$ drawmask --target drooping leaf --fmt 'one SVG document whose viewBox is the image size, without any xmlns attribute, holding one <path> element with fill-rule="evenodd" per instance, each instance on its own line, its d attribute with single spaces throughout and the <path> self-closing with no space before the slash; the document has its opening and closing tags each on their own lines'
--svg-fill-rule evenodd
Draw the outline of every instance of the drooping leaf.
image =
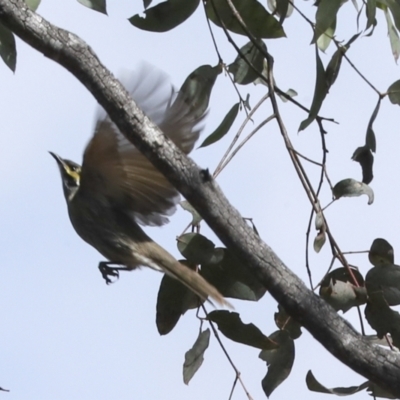
<svg viewBox="0 0 400 400">
<path fill-rule="evenodd" d="M 230 110 L 226 115 L 221 123 L 214 132 L 211 133 L 203 142 L 199 147 L 200 148 L 205 147 L 214 143 L 218 141 L 228 133 L 233 123 L 237 116 L 239 109 L 240 103 L 236 103 Z"/>
<path fill-rule="evenodd" d="M 316 19 L 314 37 L 313 35 L 312 43 L 315 43 L 320 36 L 327 31 L 327 29 L 333 26 L 334 21 L 336 18 L 337 13 L 341 5 L 341 0 L 320 0 L 318 6 L 316 14 Z"/>
<path fill-rule="evenodd" d="M 357 197 L 363 195 L 368 195 L 368 204 L 371 205 L 374 200 L 374 194 L 372 189 L 367 185 L 365 183 L 359 182 L 353 179 L 349 178 L 341 181 L 336 184 L 333 189 L 333 194 L 336 199 L 343 197 Z"/>
<path fill-rule="evenodd" d="M 245 324 L 242 322 L 238 313 L 224 310 L 219 310 L 217 311 L 213 311 L 209 313 L 207 318 L 217 324 L 220 331 L 228 338 L 236 342 L 264 350 L 277 348 L 280 345 L 266 336 L 253 324 Z"/>
<path fill-rule="evenodd" d="M 25 2 L 32 11 L 36 11 L 41 1 L 42 0 L 24 0 Z"/>
<path fill-rule="evenodd" d="M 371 26 L 375 26 L 376 24 L 376 0 L 367 0 L 366 11 L 367 19 L 366 30 L 368 30 Z"/>
<path fill-rule="evenodd" d="M 278 38 L 286 36 L 280 23 L 263 7 L 261 3 L 256 0 L 232 0 L 234 6 L 247 27 L 255 38 Z M 228 4 L 225 0 L 212 0 L 206 2 L 206 10 L 208 18 L 215 24 L 220 27 L 222 27 L 221 20 L 227 29 L 235 33 L 247 36 L 247 35 L 237 20 Z"/>
<path fill-rule="evenodd" d="M 394 250 L 391 244 L 387 240 L 380 238 L 376 238 L 373 242 L 369 251 L 369 260 L 373 266 L 390 266 L 394 264 Z"/>
<path fill-rule="evenodd" d="M 324 68 L 321 60 L 319 54 L 317 46 L 316 47 L 316 82 L 315 86 L 314 95 L 308 118 L 302 121 L 299 128 L 299 131 L 306 129 L 316 118 L 327 93 L 327 87 L 326 76 Z"/>
<path fill-rule="evenodd" d="M 327 29 L 323 34 L 319 36 L 316 43 L 319 49 L 324 53 L 329 46 L 334 36 L 336 28 L 336 18 L 335 18 L 331 26 L 327 28 Z"/>
<path fill-rule="evenodd" d="M 387 5 L 393 17 L 394 22 L 397 29 L 398 30 L 400 30 L 400 5 L 398 1 L 396 0 L 381 0 L 379 1 Z"/>
<path fill-rule="evenodd" d="M 87 7 L 93 10 L 107 15 L 106 6 L 106 0 L 78 0 L 78 2 Z"/>
<path fill-rule="evenodd" d="M 257 43 L 260 48 L 264 50 L 264 54 L 251 42 L 249 42 L 240 49 L 241 54 L 246 58 L 244 60 L 242 56 L 238 55 L 233 63 L 229 65 L 228 70 L 233 76 L 236 83 L 245 85 L 254 82 L 259 76 L 263 71 L 266 48 L 265 43 L 261 40 L 257 40 Z M 249 62 L 251 65 L 250 67 Z"/>
<path fill-rule="evenodd" d="M 198 226 L 202 219 L 202 218 L 189 202 L 186 200 L 182 200 L 180 203 L 181 207 L 185 210 L 192 214 L 192 220 L 191 224 L 194 226 Z"/>
<path fill-rule="evenodd" d="M 367 293 L 364 284 L 364 279 L 357 269 L 352 268 L 352 272 L 356 279 L 359 286 L 357 287 L 347 268 L 338 268 L 325 276 L 321 283 L 320 289 L 319 293 L 321 297 L 337 311 L 341 309 L 344 313 L 353 307 L 365 304 L 367 300 Z"/>
<path fill-rule="evenodd" d="M 222 259 L 217 263 L 210 263 L 202 264 L 201 269 L 201 275 L 209 282 L 218 289 L 223 296 L 238 299 L 252 301 L 257 301 L 263 297 L 267 290 L 265 286 L 259 282 L 259 280 L 227 249 L 218 248 L 214 251 L 221 251 L 223 255 Z"/>
<path fill-rule="evenodd" d="M 171 30 L 185 21 L 195 12 L 199 4 L 200 0 L 167 0 L 150 8 L 146 8 L 144 12 L 145 16 L 137 14 L 128 19 L 131 24 L 140 29 L 153 32 L 165 32 Z"/>
<path fill-rule="evenodd" d="M 279 330 L 269 336 L 270 339 L 279 344 L 279 348 L 268 350 L 264 350 L 258 355 L 262 360 L 266 361 L 268 367 L 268 371 L 262 382 L 262 387 L 267 397 L 269 397 L 274 390 L 289 376 L 294 362 L 295 354 L 295 349 L 294 342 L 287 331 L 283 330 Z"/>
<path fill-rule="evenodd" d="M 292 3 L 287 0 L 268 0 L 267 5 L 270 11 L 280 17 L 280 23 L 283 24 L 284 20 L 292 15 L 294 8 Z"/>
<path fill-rule="evenodd" d="M 301 325 L 290 316 L 286 312 L 282 306 L 278 303 L 278 312 L 274 314 L 274 319 L 276 324 L 279 329 L 287 331 L 292 339 L 294 340 L 300 337 L 302 333 L 301 329 Z"/>
<path fill-rule="evenodd" d="M 372 181 L 373 177 L 373 167 L 374 157 L 369 147 L 365 145 L 356 149 L 352 156 L 352 159 L 360 164 L 362 171 L 362 183 L 368 184 Z"/>
<path fill-rule="evenodd" d="M 196 264 L 217 263 L 222 259 L 223 255 L 221 251 L 215 251 L 215 247 L 214 243 L 202 235 L 197 233 L 191 232 L 192 233 L 187 233 L 181 236 L 177 239 L 177 243 L 178 249 L 183 256 L 191 263 Z"/>
<path fill-rule="evenodd" d="M 327 66 L 325 73 L 326 73 L 326 77 L 327 91 L 329 91 L 330 87 L 334 84 L 336 80 L 340 70 L 341 64 L 345 50 L 345 49 L 341 47 L 336 50 Z"/>
<path fill-rule="evenodd" d="M 322 393 L 333 394 L 340 396 L 352 395 L 353 394 L 361 391 L 369 387 L 369 381 L 365 382 L 359 386 L 345 387 L 338 387 L 330 389 L 327 388 L 317 381 L 310 369 L 307 374 L 306 378 L 306 382 L 307 386 L 310 391 Z"/>
<path fill-rule="evenodd" d="M 193 116 L 200 117 L 204 114 L 208 107 L 212 89 L 218 76 L 222 71 L 222 67 L 219 65 L 212 67 L 209 65 L 204 65 L 199 67 L 195 70 L 187 77 L 179 91 L 177 101 L 183 101 L 187 104 L 189 104 L 197 111 Z"/>
<path fill-rule="evenodd" d="M 165 335 L 172 331 L 172 330 L 176 325 L 180 318 L 187 310 L 197 308 L 202 302 L 200 298 L 184 285 L 177 280 L 165 274 L 162 279 L 157 298 L 156 315 L 156 325 L 160 335 Z M 184 260 L 180 262 L 184 265 Z"/>
<path fill-rule="evenodd" d="M 14 72 L 16 67 L 16 59 L 17 55 L 14 35 L 9 29 L 0 24 L 0 55 L 6 65 Z"/>
<path fill-rule="evenodd" d="M 395 61 L 396 63 L 398 59 L 400 54 L 400 38 L 395 26 L 394 27 L 393 22 L 389 12 L 386 6 L 384 6 L 380 8 L 382 8 L 384 12 L 386 19 L 388 29 L 388 33 L 393 56 L 394 56 Z"/>
<path fill-rule="evenodd" d="M 194 344 L 192 348 L 185 353 L 185 359 L 183 367 L 183 379 L 185 384 L 188 384 L 194 375 L 198 370 L 202 364 L 204 359 L 204 354 L 209 345 L 210 335 L 210 331 L 208 328 L 200 333 Z"/>
<path fill-rule="evenodd" d="M 375 134 L 373 130 L 373 124 L 378 114 L 380 108 L 381 100 L 380 98 L 372 114 L 368 124 L 366 136 L 366 145 L 372 152 L 376 152 L 376 141 Z"/>
<path fill-rule="evenodd" d="M 288 89 L 285 93 L 286 95 L 290 97 L 294 97 L 298 95 L 298 93 L 293 89 Z M 283 102 L 287 102 L 288 101 L 287 97 L 286 97 L 280 93 L 277 93 L 277 94 Z"/>
<path fill-rule="evenodd" d="M 318 253 L 319 253 L 326 241 L 326 237 L 325 230 L 320 230 L 322 231 L 319 231 L 316 237 L 315 236 L 313 247 L 315 252 Z"/>
<path fill-rule="evenodd" d="M 390 333 L 392 337 L 393 343 L 396 347 L 400 347 L 400 314 L 390 308 L 382 292 L 369 292 L 369 300 L 365 309 L 365 317 L 372 328 L 376 331 L 379 338 L 382 338 L 385 334 Z"/>
</svg>

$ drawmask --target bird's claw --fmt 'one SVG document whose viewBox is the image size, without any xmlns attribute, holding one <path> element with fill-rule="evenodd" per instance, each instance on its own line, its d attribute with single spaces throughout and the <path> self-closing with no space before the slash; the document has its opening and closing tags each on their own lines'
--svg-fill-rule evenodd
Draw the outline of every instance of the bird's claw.
<svg viewBox="0 0 400 400">
<path fill-rule="evenodd" d="M 110 267 L 108 263 L 106 262 L 100 262 L 98 267 L 102 276 L 105 281 L 107 285 L 114 283 L 119 279 L 119 269 Z M 111 279 L 111 277 L 115 278 L 117 279 Z"/>
</svg>

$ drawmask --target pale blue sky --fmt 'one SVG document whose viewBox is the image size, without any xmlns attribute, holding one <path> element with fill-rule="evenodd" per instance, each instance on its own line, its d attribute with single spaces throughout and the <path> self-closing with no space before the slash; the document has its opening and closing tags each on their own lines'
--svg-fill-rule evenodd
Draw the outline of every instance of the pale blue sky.
<svg viewBox="0 0 400 400">
<path fill-rule="evenodd" d="M 203 366 L 187 387 L 181 379 L 184 354 L 196 339 L 199 325 L 193 312 L 188 312 L 169 335 L 160 338 L 155 327 L 155 303 L 161 275 L 146 269 L 123 275 L 118 283 L 106 287 L 97 269 L 101 256 L 77 236 L 69 222 L 57 167 L 48 149 L 80 163 L 84 147 L 92 134 L 96 102 L 83 86 L 67 71 L 18 40 L 18 62 L 15 76 L 0 62 L 0 95 L 2 155 L 0 159 L 2 195 L 0 199 L 2 258 L 0 317 L 2 324 L 0 335 L 0 385 L 12 392 L 0 394 L 9 400 L 116 399 L 187 400 L 228 399 L 235 375 L 213 337 Z M 262 237 L 295 272 L 308 282 L 304 262 L 305 235 L 310 207 L 289 160 L 276 124 L 271 122 L 249 142 L 218 179 L 227 196 L 245 217 L 252 217 Z M 57 3 L 44 0 L 37 11 L 54 24 L 76 33 L 89 43 L 105 65 L 116 74 L 123 69 L 133 69 L 142 59 L 164 69 L 178 88 L 189 73 L 201 64 L 216 64 L 217 60 L 201 8 L 184 24 L 171 32 L 160 34 L 138 31 L 126 19 L 142 9 L 142 1 L 108 1 L 108 17 L 85 8 L 75 1 Z M 374 126 L 377 137 L 377 150 L 372 187 L 375 192 L 375 203 L 368 207 L 366 197 L 341 200 L 329 208 L 326 214 L 334 235 L 343 251 L 368 249 L 374 238 L 384 236 L 400 252 L 398 198 L 400 185 L 399 130 L 400 109 L 385 99 Z M 341 73 L 324 104 L 321 114 L 335 119 L 340 125 L 326 123 L 330 176 L 334 183 L 348 177 L 361 179 L 360 167 L 349 159 L 355 148 L 363 144 L 368 121 L 378 98 L 344 61 Z M 288 39 L 266 41 L 275 59 L 275 78 L 281 89 L 293 88 L 299 93 L 298 100 L 307 106 L 311 103 L 314 87 L 314 49 L 309 44 L 313 33 L 295 12 L 284 24 Z M 291 375 L 271 396 L 276 400 L 292 398 L 322 399 L 327 396 L 308 392 L 304 377 L 310 368 L 327 387 L 357 385 L 365 380 L 338 362 L 304 331 L 302 337 L 296 341 L 296 358 Z M 399 77 L 399 70 L 392 58 L 383 15 L 378 12 L 379 24 L 373 37 L 359 39 L 348 55 L 382 92 Z M 260 383 L 267 370 L 264 362 L 258 359 L 258 350 L 223 339 L 253 399 L 265 399 Z M 297 127 L 306 115 L 291 104 L 279 104 L 291 139 L 298 150 L 312 158 L 320 159 L 320 140 L 316 124 L 297 135 Z M 267 335 L 277 330 L 272 316 L 278 306 L 268 294 L 258 303 L 233 302 L 244 321 L 254 323 Z M 202 138 L 210 134 L 237 99 L 228 78 L 220 76 L 213 92 L 209 116 Z M 147 230 L 152 237 L 178 257 L 175 238 L 189 222 L 189 215 L 179 210 L 167 227 Z M 192 156 L 201 166 L 214 169 L 244 117 L 242 113 L 231 133 L 217 145 L 192 152 Z M 356 12 L 349 2 L 339 14 L 338 38 L 346 40 L 356 32 Z M 330 262 L 330 251 L 327 245 L 318 256 L 311 251 L 312 270 L 315 283 L 322 277 Z M 236 55 L 219 30 L 214 29 L 225 61 L 230 63 Z M 265 87 L 241 87 L 243 96 L 250 92 L 253 106 L 264 92 Z M 348 258 L 365 274 L 370 267 L 366 255 Z M 311 18 L 315 10 L 308 2 L 297 2 Z M 315 166 L 305 165 L 316 184 L 319 172 Z M 345 316 L 358 327 L 357 314 L 354 308 Z M 246 399 L 242 389 L 238 386 L 232 399 Z M 270 115 L 269 106 L 263 106 L 258 121 Z M 325 205 L 331 196 L 326 186 L 321 199 Z M 239 45 L 246 44 L 245 38 L 235 36 Z M 325 65 L 332 51 L 331 47 L 323 59 Z M 204 225 L 201 231 L 215 238 Z M 365 392 L 352 398 L 367 398 Z"/>
</svg>

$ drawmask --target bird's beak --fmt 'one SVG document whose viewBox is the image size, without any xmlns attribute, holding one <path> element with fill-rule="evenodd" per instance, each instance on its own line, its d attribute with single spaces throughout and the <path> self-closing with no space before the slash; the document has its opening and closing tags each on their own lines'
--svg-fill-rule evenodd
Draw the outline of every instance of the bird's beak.
<svg viewBox="0 0 400 400">
<path fill-rule="evenodd" d="M 68 169 L 67 164 L 65 164 L 65 162 L 60 156 L 55 153 L 54 153 L 51 151 L 49 151 L 50 155 L 57 161 L 57 164 L 60 169 L 60 171 L 65 173 Z"/>
<path fill-rule="evenodd" d="M 60 169 L 66 170 L 66 165 L 64 161 L 61 157 L 54 153 L 50 151 L 49 152 L 49 153 L 56 161 Z"/>
</svg>

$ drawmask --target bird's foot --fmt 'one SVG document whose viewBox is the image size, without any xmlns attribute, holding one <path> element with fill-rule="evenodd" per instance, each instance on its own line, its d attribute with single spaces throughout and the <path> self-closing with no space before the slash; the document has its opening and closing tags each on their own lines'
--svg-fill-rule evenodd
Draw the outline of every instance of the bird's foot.
<svg viewBox="0 0 400 400">
<path fill-rule="evenodd" d="M 98 267 L 102 276 L 105 281 L 107 285 L 111 284 L 115 282 L 119 279 L 119 271 L 123 271 L 130 270 L 126 267 L 110 267 L 113 265 L 122 265 L 117 263 L 104 261 L 100 262 Z"/>
</svg>

